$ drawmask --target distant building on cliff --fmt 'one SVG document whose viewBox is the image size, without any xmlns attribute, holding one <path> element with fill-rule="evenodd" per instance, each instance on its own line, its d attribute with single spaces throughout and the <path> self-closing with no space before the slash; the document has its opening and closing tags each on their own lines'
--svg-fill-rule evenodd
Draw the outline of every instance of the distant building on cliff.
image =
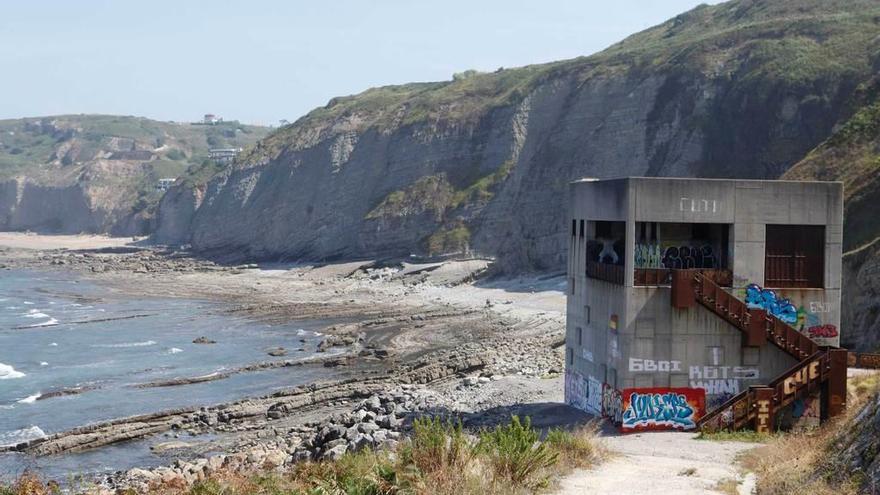
<svg viewBox="0 0 880 495">
<path fill-rule="evenodd" d="M 231 164 L 242 151 L 244 149 L 240 148 L 227 148 L 209 149 L 209 158 L 219 164 Z"/>
<path fill-rule="evenodd" d="M 203 120 L 203 124 L 209 125 L 213 125 L 224 122 L 223 121 L 223 119 L 213 114 L 205 114 Z"/>
<path fill-rule="evenodd" d="M 595 414 L 609 417 L 625 431 L 674 428 L 736 429 L 748 426 L 763 431 L 798 422 L 812 422 L 838 415 L 845 408 L 846 351 L 836 349 L 840 340 L 843 192 L 842 183 L 775 181 L 653 178 L 628 178 L 611 180 L 584 179 L 571 184 L 569 217 L 570 239 L 568 271 L 565 395 L 567 403 Z"/>
<path fill-rule="evenodd" d="M 165 192 L 176 182 L 176 178 L 161 178 L 157 181 L 156 190 L 158 191 Z"/>
</svg>

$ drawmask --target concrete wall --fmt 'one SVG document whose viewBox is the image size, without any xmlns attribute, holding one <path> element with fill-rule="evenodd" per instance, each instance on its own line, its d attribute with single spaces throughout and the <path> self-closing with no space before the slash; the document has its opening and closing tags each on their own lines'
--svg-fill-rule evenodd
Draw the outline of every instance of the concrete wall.
<svg viewBox="0 0 880 495">
<path fill-rule="evenodd" d="M 596 404 L 595 397 L 589 397 L 590 386 L 578 386 L 576 381 L 601 381 L 606 388 L 620 389 L 636 387 L 690 387 L 706 389 L 709 409 L 751 385 L 767 383 L 794 364 L 795 360 L 770 344 L 757 348 L 742 347 L 742 332 L 702 307 L 682 311 L 671 307 L 671 290 L 667 287 L 634 287 L 633 277 L 636 222 L 707 223 L 730 225 L 729 251 L 734 278 L 733 293 L 745 299 L 745 288 L 749 283 L 764 284 L 765 229 L 767 224 L 804 225 L 824 225 L 826 231 L 824 289 L 782 289 L 776 291 L 801 310 L 801 321 L 839 328 L 843 197 L 841 183 L 642 178 L 602 181 L 586 180 L 572 183 L 568 225 L 575 219 L 575 236 L 570 236 L 569 261 L 569 291 L 567 308 L 566 393 L 567 401 L 588 410 Z M 626 221 L 625 284 L 618 285 L 585 277 L 586 242 L 593 237 L 590 221 Z M 826 345 L 838 345 L 838 337 L 816 338 Z M 584 236 L 579 235 L 581 219 L 587 227 Z"/>
</svg>

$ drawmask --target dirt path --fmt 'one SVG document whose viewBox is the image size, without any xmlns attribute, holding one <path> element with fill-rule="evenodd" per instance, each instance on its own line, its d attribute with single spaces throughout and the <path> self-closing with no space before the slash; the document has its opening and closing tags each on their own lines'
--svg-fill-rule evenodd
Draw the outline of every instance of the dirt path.
<svg viewBox="0 0 880 495">
<path fill-rule="evenodd" d="M 616 455 L 593 470 L 579 470 L 563 479 L 558 494 L 563 495 L 626 493 L 632 495 L 730 493 L 719 490 L 719 482 L 736 479 L 740 493 L 750 493 L 749 480 L 743 480 L 736 470 L 735 461 L 736 455 L 759 445 L 753 443 L 708 441 L 695 439 L 696 434 L 673 432 L 649 433 L 604 437 L 605 444 Z"/>
</svg>

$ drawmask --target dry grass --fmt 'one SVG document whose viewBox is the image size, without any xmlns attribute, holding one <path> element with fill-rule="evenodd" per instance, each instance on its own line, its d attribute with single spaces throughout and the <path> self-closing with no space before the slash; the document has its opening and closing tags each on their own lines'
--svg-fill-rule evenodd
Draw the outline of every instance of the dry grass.
<svg viewBox="0 0 880 495">
<path fill-rule="evenodd" d="M 860 492 L 858 480 L 845 471 L 831 468 L 833 464 L 832 442 L 842 429 L 847 427 L 869 398 L 877 394 L 880 389 L 880 376 L 874 374 L 851 378 L 848 387 L 848 410 L 845 416 L 829 422 L 815 430 L 777 436 L 765 446 L 750 451 L 743 458 L 743 466 L 757 474 L 759 493 L 771 495 L 787 495 L 793 493 L 808 493 L 818 495 L 854 495 Z"/>
<path fill-rule="evenodd" d="M 395 452 L 377 452 L 369 450 L 346 454 L 336 462 L 300 463 L 286 470 L 244 473 L 236 472 L 218 472 L 192 486 L 185 485 L 182 480 L 151 486 L 147 492 L 151 495 L 287 495 L 301 494 L 394 495 L 400 494 L 463 495 L 512 495 L 546 492 L 557 479 L 574 469 L 592 466 L 605 458 L 605 451 L 596 439 L 597 427 L 592 425 L 570 432 L 552 430 L 544 441 L 538 441 L 538 434 L 527 420 L 521 422 L 516 417 L 509 423 L 483 432 L 478 441 L 465 433 L 459 424 L 432 419 L 418 420 L 411 438 Z M 57 485 L 44 483 L 32 473 L 25 473 L 12 485 L 0 488 L 0 495 L 52 495 L 59 492 Z M 88 493 L 74 489 L 70 493 Z"/>
</svg>

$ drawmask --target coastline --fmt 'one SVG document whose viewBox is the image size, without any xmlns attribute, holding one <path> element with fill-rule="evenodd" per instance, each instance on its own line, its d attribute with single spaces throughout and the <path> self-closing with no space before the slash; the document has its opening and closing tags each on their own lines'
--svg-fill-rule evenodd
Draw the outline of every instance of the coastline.
<svg viewBox="0 0 880 495">
<path fill-rule="evenodd" d="M 407 420 L 418 414 L 431 413 L 462 416 L 467 426 L 477 427 L 509 419 L 510 413 L 541 415 L 546 426 L 569 422 L 579 413 L 562 405 L 562 341 L 564 337 L 564 276 L 539 276 L 510 279 L 479 279 L 490 264 L 486 259 L 424 263 L 359 261 L 321 265 L 272 264 L 224 266 L 161 247 L 141 246 L 111 238 L 73 236 L 66 245 L 62 238 L 0 232 L 0 268 L 70 271 L 124 295 L 200 298 L 221 302 L 225 312 L 259 320 L 331 319 L 337 322 L 320 330 L 325 336 L 322 348 L 333 353 L 305 362 L 286 360 L 256 363 L 229 372 L 244 373 L 277 366 L 331 366 L 342 378 L 224 404 L 155 413 L 89 425 L 13 448 L 33 456 L 80 452 L 126 441 L 166 436 L 172 439 L 184 431 L 194 441 L 174 451 L 177 456 L 207 467 L 209 458 L 198 457 L 201 451 L 223 451 L 223 460 L 242 453 L 241 469 L 272 456 L 283 464 L 326 455 L 328 444 L 342 440 L 315 438 L 328 425 L 344 423 L 359 403 L 381 396 L 402 399 L 394 419 L 383 419 L 381 441 L 369 436 L 375 447 L 406 430 Z M 101 482 L 110 487 L 131 486 L 154 479 L 154 475 L 187 477 L 188 467 L 118 472 Z M 194 377 L 144 386 L 180 386 L 223 377 Z"/>
</svg>

